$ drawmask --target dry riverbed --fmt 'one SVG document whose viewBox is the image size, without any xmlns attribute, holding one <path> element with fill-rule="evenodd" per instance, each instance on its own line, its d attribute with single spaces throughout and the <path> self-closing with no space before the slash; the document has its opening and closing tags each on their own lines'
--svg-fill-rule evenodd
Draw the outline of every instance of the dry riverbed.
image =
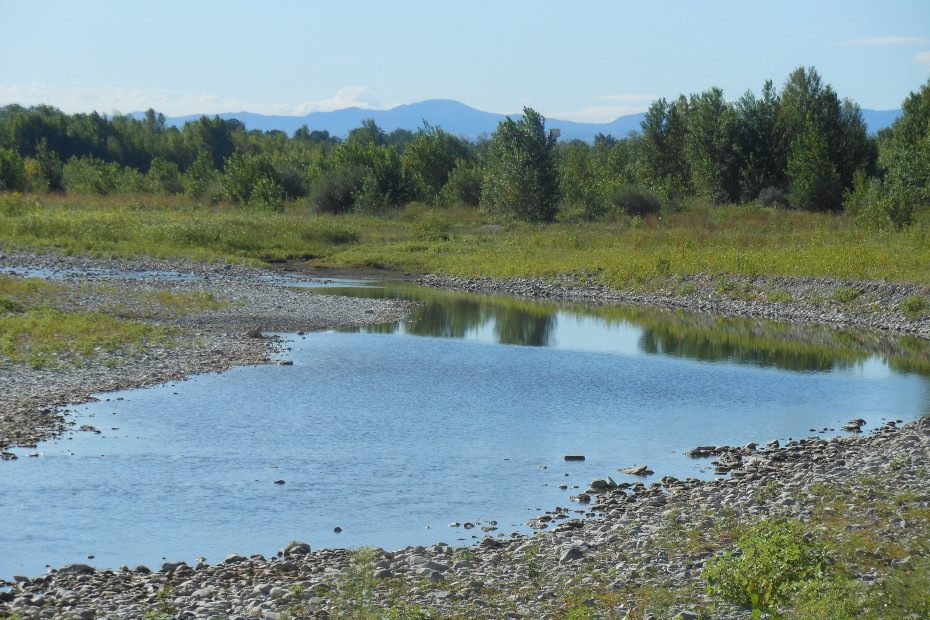
<svg viewBox="0 0 930 620">
<path fill-rule="evenodd" d="M 925 570 L 925 544 L 930 531 L 930 418 L 900 426 L 892 422 L 870 432 L 739 447 L 707 446 L 701 454 L 716 460 L 719 477 L 711 482 L 618 474 L 595 481 L 568 506 L 545 511 L 530 522 L 538 531 L 533 537 L 499 532 L 489 523 L 468 524 L 485 537 L 473 548 L 440 544 L 396 550 L 315 550 L 294 541 L 273 557 L 231 555 L 218 564 L 167 562 L 160 566 L 100 570 L 80 563 L 50 570 L 46 576 L 17 576 L 0 591 L 0 617 L 15 614 L 22 618 L 327 618 L 350 617 L 438 618 L 745 618 L 751 613 L 708 595 L 702 572 L 707 561 L 730 549 L 750 522 L 777 517 L 808 523 L 831 544 L 832 559 L 860 587 L 877 588 L 906 570 Z M 410 307 L 405 303 L 314 295 L 285 288 L 286 275 L 239 266 L 149 260 L 104 260 L 10 252 L 0 255 L 0 275 L 15 267 L 50 269 L 77 285 L 67 304 L 84 310 L 131 306 L 143 291 L 208 292 L 221 306 L 180 315 L 164 313 L 142 319 L 175 328 L 174 340 L 133 355 L 102 353 L 82 365 L 40 370 L 0 361 L 0 445 L 31 445 L 67 427 L 57 406 L 86 400 L 96 393 L 155 384 L 240 365 L 274 362 L 277 340 L 255 337 L 258 332 L 310 331 L 399 319 Z M 894 334 L 930 337 L 928 317 L 909 318 L 897 310 L 904 299 L 928 295 L 917 286 L 779 279 L 691 279 L 677 292 L 635 295 L 606 289 L 538 281 L 463 280 L 429 277 L 424 283 L 449 288 L 552 298 L 679 307 L 705 312 L 877 329 Z M 178 273 L 180 279 L 115 277 L 102 269 L 126 273 L 152 271 Z M 768 300 L 748 299 L 750 289 L 779 291 Z M 448 536 L 453 540 L 465 524 L 456 524 Z M 880 617 L 912 617 L 904 613 Z"/>
</svg>

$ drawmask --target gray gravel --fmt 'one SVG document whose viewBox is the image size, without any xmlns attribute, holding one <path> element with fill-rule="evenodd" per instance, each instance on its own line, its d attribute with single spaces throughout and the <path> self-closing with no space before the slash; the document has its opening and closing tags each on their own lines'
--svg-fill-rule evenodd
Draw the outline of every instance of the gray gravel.
<svg viewBox="0 0 930 620">
<path fill-rule="evenodd" d="M 62 431 L 67 422 L 57 408 L 62 405 L 89 401 L 95 393 L 149 386 L 208 372 L 220 372 L 236 366 L 272 363 L 279 346 L 279 339 L 262 333 L 328 330 L 347 326 L 396 321 L 409 311 L 410 303 L 388 300 L 373 300 L 320 295 L 283 286 L 294 279 L 274 272 L 227 264 L 206 265 L 185 261 L 97 259 L 25 252 L 0 254 L 0 275 L 12 275 L 22 268 L 49 270 L 48 276 L 75 286 L 61 304 L 64 309 L 105 312 L 116 304 L 126 313 L 140 313 L 146 321 L 179 329 L 179 336 L 162 346 L 153 346 L 132 354 L 102 351 L 92 359 L 60 368 L 35 369 L 0 359 L 0 447 L 31 446 Z M 151 309 L 139 305 L 139 292 L 209 293 L 225 304 L 218 309 L 177 316 L 160 312 L 148 317 Z M 159 276 L 137 277 L 140 272 L 162 272 Z M 174 274 L 176 280 L 164 280 L 165 273 Z"/>
<path fill-rule="evenodd" d="M 16 576 L 8 591 L 0 593 L 0 614 L 17 614 L 22 618 L 141 618 L 146 612 L 171 611 L 169 616 L 185 619 L 379 617 L 348 614 L 350 604 L 374 610 L 419 610 L 436 618 L 563 618 L 568 590 L 589 588 L 632 595 L 610 611 L 589 600 L 601 618 L 656 618 L 644 609 L 643 592 L 676 592 L 676 601 L 665 606 L 660 618 L 749 618 L 752 613 L 713 600 L 706 594 L 701 570 L 713 553 L 696 549 L 686 541 L 693 533 L 713 539 L 729 529 L 728 519 L 774 516 L 805 520 L 824 483 L 855 491 L 864 476 L 881 477 L 895 489 L 912 497 L 912 508 L 930 508 L 930 486 L 924 465 L 930 457 L 930 417 L 898 427 L 893 421 L 867 435 L 828 438 L 814 437 L 761 447 L 702 447 L 732 466 L 723 477 L 710 481 L 666 477 L 648 485 L 630 476 L 592 481 L 584 511 L 589 518 L 578 519 L 574 508 L 556 508 L 533 520 L 547 528 L 531 536 L 488 534 L 476 547 L 458 548 L 442 543 L 390 551 L 375 548 L 364 572 L 373 586 L 364 597 L 350 574 L 350 553 L 340 549 L 311 550 L 307 544 L 294 541 L 272 557 L 230 555 L 218 564 L 166 562 L 161 566 L 98 570 L 83 564 L 68 565 L 39 577 Z M 905 519 L 895 519 L 870 533 L 889 545 L 911 545 L 920 534 Z M 855 576 L 865 583 L 876 579 L 874 571 L 863 569 Z M 860 519 L 882 523 L 882 517 L 866 508 Z M 885 558 L 891 564 L 909 560 Z M 734 541 L 723 541 L 724 550 Z"/>
<path fill-rule="evenodd" d="M 435 617 L 488 618 L 557 618 L 566 616 L 565 596 L 568 589 L 589 587 L 632 595 L 614 610 L 598 609 L 598 617 L 650 617 L 640 606 L 643 592 L 676 591 L 676 602 L 661 613 L 664 618 L 747 618 L 751 613 L 709 599 L 700 573 L 711 553 L 691 550 L 679 537 L 693 531 L 710 537 L 728 516 L 748 518 L 776 515 L 806 519 L 820 483 L 838 484 L 854 490 L 865 476 L 884 476 L 895 489 L 909 491 L 915 508 L 930 507 L 930 482 L 922 465 L 930 459 L 930 418 L 899 427 L 891 422 L 869 434 L 830 438 L 814 437 L 760 447 L 703 446 L 695 454 L 716 458 L 719 477 L 712 481 L 640 478 L 618 472 L 596 481 L 568 507 L 555 507 L 530 520 L 534 536 L 506 535 L 491 522 L 472 524 L 488 533 L 478 545 L 468 548 L 440 544 L 389 551 L 375 548 L 367 573 L 377 585 L 366 604 L 373 609 L 422 609 Z M 87 309 L 122 300 L 121 290 L 205 291 L 232 303 L 219 311 L 149 319 L 173 325 L 189 336 L 173 346 L 150 350 L 108 366 L 106 357 L 76 369 L 37 372 L 5 364 L 0 370 L 0 441 L 5 445 L 27 445 L 59 430 L 65 423 L 54 406 L 87 399 L 93 393 L 152 384 L 249 363 L 266 363 L 275 355 L 275 339 L 250 337 L 249 333 L 321 329 L 389 320 L 402 316 L 409 306 L 392 302 L 318 296 L 277 286 L 287 277 L 247 267 L 150 260 L 112 261 L 12 252 L 0 257 L 0 269 L 25 266 L 85 270 L 70 278 L 77 282 L 107 281 L 114 293 L 89 292 L 74 302 Z M 15 614 L 22 618 L 141 618 L 147 613 L 180 618 L 224 618 L 345 617 L 346 601 L 358 601 L 351 588 L 350 553 L 339 549 L 314 550 L 295 541 L 271 557 L 232 555 L 216 564 L 167 562 L 160 566 L 102 570 L 79 564 L 54 569 L 44 576 L 17 576 L 0 590 L 0 616 Z M 897 334 L 930 335 L 928 318 L 910 322 L 895 309 L 903 298 L 928 292 L 908 285 L 811 280 L 734 278 L 741 296 L 721 291 L 717 278 L 692 278 L 685 293 L 630 294 L 599 287 L 574 286 L 572 282 L 466 280 L 426 277 L 423 283 L 450 288 L 537 297 L 689 308 L 698 311 L 852 327 L 870 327 Z M 85 271 L 102 267 L 127 271 L 158 270 L 194 275 L 198 278 L 174 282 L 116 279 Z M 873 534 L 892 544 L 907 545 L 913 531 L 903 521 Z M 857 301 L 840 305 L 831 301 L 836 290 L 852 286 L 862 288 Z M 761 301 L 759 295 L 776 289 L 793 298 L 788 302 Z M 865 583 L 875 576 L 864 570 L 858 577 Z"/>
<path fill-rule="evenodd" d="M 725 276 L 698 275 L 679 278 L 669 278 L 663 288 L 649 292 L 632 292 L 579 282 L 573 277 L 498 280 L 490 278 L 462 278 L 428 275 L 417 279 L 419 283 L 435 287 L 489 294 L 503 294 L 521 297 L 612 304 L 640 305 L 664 308 L 679 308 L 695 312 L 724 316 L 736 316 L 835 327 L 869 329 L 930 339 L 930 312 L 913 321 L 900 311 L 900 302 L 912 297 L 920 297 L 930 308 L 930 289 L 923 285 L 824 278 Z"/>
</svg>

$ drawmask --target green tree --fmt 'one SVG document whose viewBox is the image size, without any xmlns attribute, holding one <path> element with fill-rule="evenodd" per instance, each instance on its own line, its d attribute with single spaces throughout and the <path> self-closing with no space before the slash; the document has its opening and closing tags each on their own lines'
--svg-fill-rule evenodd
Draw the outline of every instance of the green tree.
<svg viewBox="0 0 930 620">
<path fill-rule="evenodd" d="M 379 127 L 373 119 L 364 119 L 360 127 L 350 130 L 346 142 L 364 145 L 371 143 L 377 146 L 383 146 L 385 143 L 386 135 L 383 129 Z"/>
<path fill-rule="evenodd" d="M 761 97 L 757 99 L 751 91 L 747 91 L 736 103 L 735 108 L 737 116 L 737 132 L 735 143 L 740 165 L 740 185 L 741 199 L 745 201 L 755 200 L 764 189 L 769 188 L 783 189 L 786 184 L 785 172 L 787 157 L 783 150 L 779 148 L 778 125 L 780 98 L 771 80 L 767 80 L 763 87 Z"/>
<path fill-rule="evenodd" d="M 259 210 L 274 211 L 282 211 L 284 204 L 284 192 L 277 175 L 275 168 L 266 154 L 243 154 L 237 151 L 231 155 L 226 162 L 224 176 L 224 186 L 229 197 L 236 202 Z"/>
<path fill-rule="evenodd" d="M 447 184 L 449 177 L 457 162 L 470 156 L 469 146 L 464 140 L 444 132 L 439 126 L 432 126 L 424 120 L 423 125 L 406 147 L 403 154 L 403 164 L 421 197 L 432 203 L 436 203 L 443 187 Z"/>
<path fill-rule="evenodd" d="M 737 201 L 739 194 L 739 163 L 735 147 L 738 130 L 738 117 L 732 106 L 725 100 L 721 89 L 714 88 L 697 96 L 691 95 L 685 140 L 685 152 L 691 172 L 691 183 L 698 196 L 715 204 Z"/>
<path fill-rule="evenodd" d="M 663 98 L 653 102 L 641 124 L 642 136 L 640 141 L 639 176 L 642 183 L 652 191 L 665 197 L 667 202 L 679 202 L 692 195 L 691 174 L 686 154 L 687 120 L 690 112 L 688 101 L 683 95 L 677 101 L 669 102 Z"/>
<path fill-rule="evenodd" d="M 916 205 L 930 203 L 930 79 L 918 92 L 913 92 L 902 102 L 902 115 L 896 121 L 881 144 L 879 161 L 885 173 L 885 187 L 898 212 L 896 219 L 898 225 L 909 223 Z"/>
<path fill-rule="evenodd" d="M 810 124 L 814 125 L 819 136 L 816 140 L 823 142 L 820 154 L 832 165 L 835 178 L 824 179 L 822 184 L 825 189 L 835 181 L 839 187 L 839 191 L 827 191 L 813 207 L 822 210 L 837 210 L 841 208 L 841 191 L 852 186 L 855 173 L 859 170 L 871 170 L 874 166 L 875 152 L 868 139 L 859 107 L 850 101 L 841 101 L 830 85 L 824 85 L 815 68 L 801 68 L 795 70 L 788 78 L 781 94 L 778 129 L 784 151 L 789 157 L 787 164 L 791 167 L 790 158 L 795 157 L 798 141 L 810 140 L 811 129 Z M 793 178 L 788 178 L 790 184 L 794 183 Z M 793 177 L 789 169 L 788 176 Z"/>
<path fill-rule="evenodd" d="M 488 150 L 486 167 L 480 202 L 482 208 L 494 217 L 501 219 L 516 219 L 537 222 L 548 222 L 554 219 L 558 207 L 559 187 L 555 161 L 556 138 L 546 132 L 544 117 L 530 108 L 524 108 L 524 115 L 518 122 L 508 117 L 501 122 L 493 136 Z"/>
<path fill-rule="evenodd" d="M 0 190 L 21 191 L 25 190 L 26 186 L 26 171 L 23 158 L 14 150 L 0 148 Z"/>
<path fill-rule="evenodd" d="M 838 209 L 842 199 L 842 186 L 835 165 L 830 159 L 827 139 L 820 125 L 812 115 L 797 136 L 791 146 L 787 167 L 789 182 L 788 199 L 794 207 L 806 210 L 819 211 L 830 211 Z"/>
</svg>

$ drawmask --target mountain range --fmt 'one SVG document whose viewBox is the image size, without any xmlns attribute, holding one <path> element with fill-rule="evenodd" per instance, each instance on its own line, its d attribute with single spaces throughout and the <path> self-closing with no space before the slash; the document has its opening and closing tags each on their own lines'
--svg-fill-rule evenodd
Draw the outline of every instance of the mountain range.
<svg viewBox="0 0 930 620">
<path fill-rule="evenodd" d="M 315 112 L 302 116 L 268 115 L 244 112 L 218 114 L 223 119 L 235 118 L 242 122 L 248 130 L 279 130 L 291 135 L 305 124 L 309 130 L 328 131 L 331 135 L 343 138 L 366 119 L 373 119 L 386 133 L 398 129 L 415 131 L 422 126 L 424 120 L 448 133 L 474 140 L 482 136 L 490 136 L 507 115 L 481 111 L 456 101 L 437 99 L 402 105 L 386 110 L 363 109 L 355 107 L 325 112 Z M 560 139 L 564 141 L 576 139 L 592 142 L 597 134 L 611 135 L 616 138 L 626 137 L 630 132 L 638 132 L 645 113 L 621 116 L 610 123 L 583 123 L 551 118 L 547 120 L 547 128 L 560 130 Z M 901 110 L 880 111 L 863 109 L 862 114 L 869 132 L 874 133 L 884 127 L 890 126 L 900 114 Z M 167 124 L 180 127 L 186 122 L 199 119 L 202 114 L 166 118 Z M 136 118 L 145 117 L 143 112 L 133 113 Z M 508 116 L 517 118 L 519 113 Z"/>
</svg>

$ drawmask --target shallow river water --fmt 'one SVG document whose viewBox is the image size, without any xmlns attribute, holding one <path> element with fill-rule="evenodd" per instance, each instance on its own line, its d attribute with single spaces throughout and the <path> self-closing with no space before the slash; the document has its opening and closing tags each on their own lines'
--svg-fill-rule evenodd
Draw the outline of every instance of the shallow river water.
<svg viewBox="0 0 930 620">
<path fill-rule="evenodd" d="M 229 553 L 270 555 L 294 539 L 319 547 L 379 546 L 390 549 L 442 541 L 455 545 L 471 544 L 497 523 L 491 535 L 527 532 L 525 521 L 559 505 L 582 509 L 568 500 L 598 477 L 635 481 L 616 469 L 643 463 L 661 475 L 712 477 L 709 460 L 689 460 L 682 453 L 700 444 L 732 444 L 835 434 L 850 417 L 867 419 L 866 431 L 889 419 L 909 420 L 930 413 L 930 364 L 923 344 L 909 339 L 718 318 L 652 309 L 561 305 L 433 291 L 402 283 L 343 282 L 309 289 L 307 294 L 346 294 L 416 298 L 425 302 L 402 323 L 346 331 L 288 335 L 292 365 L 249 367 L 155 388 L 100 395 L 102 401 L 74 407 L 75 429 L 88 423 L 102 432 L 75 432 L 37 447 L 40 457 L 28 458 L 29 449 L 14 450 L 22 458 L 0 464 L 0 577 L 35 575 L 73 561 L 111 568 L 144 564 L 156 569 L 163 560 L 218 563 Z M 584 462 L 564 462 L 571 453 L 586 456 Z M 448 527 L 452 522 L 477 523 L 476 528 Z"/>
</svg>

